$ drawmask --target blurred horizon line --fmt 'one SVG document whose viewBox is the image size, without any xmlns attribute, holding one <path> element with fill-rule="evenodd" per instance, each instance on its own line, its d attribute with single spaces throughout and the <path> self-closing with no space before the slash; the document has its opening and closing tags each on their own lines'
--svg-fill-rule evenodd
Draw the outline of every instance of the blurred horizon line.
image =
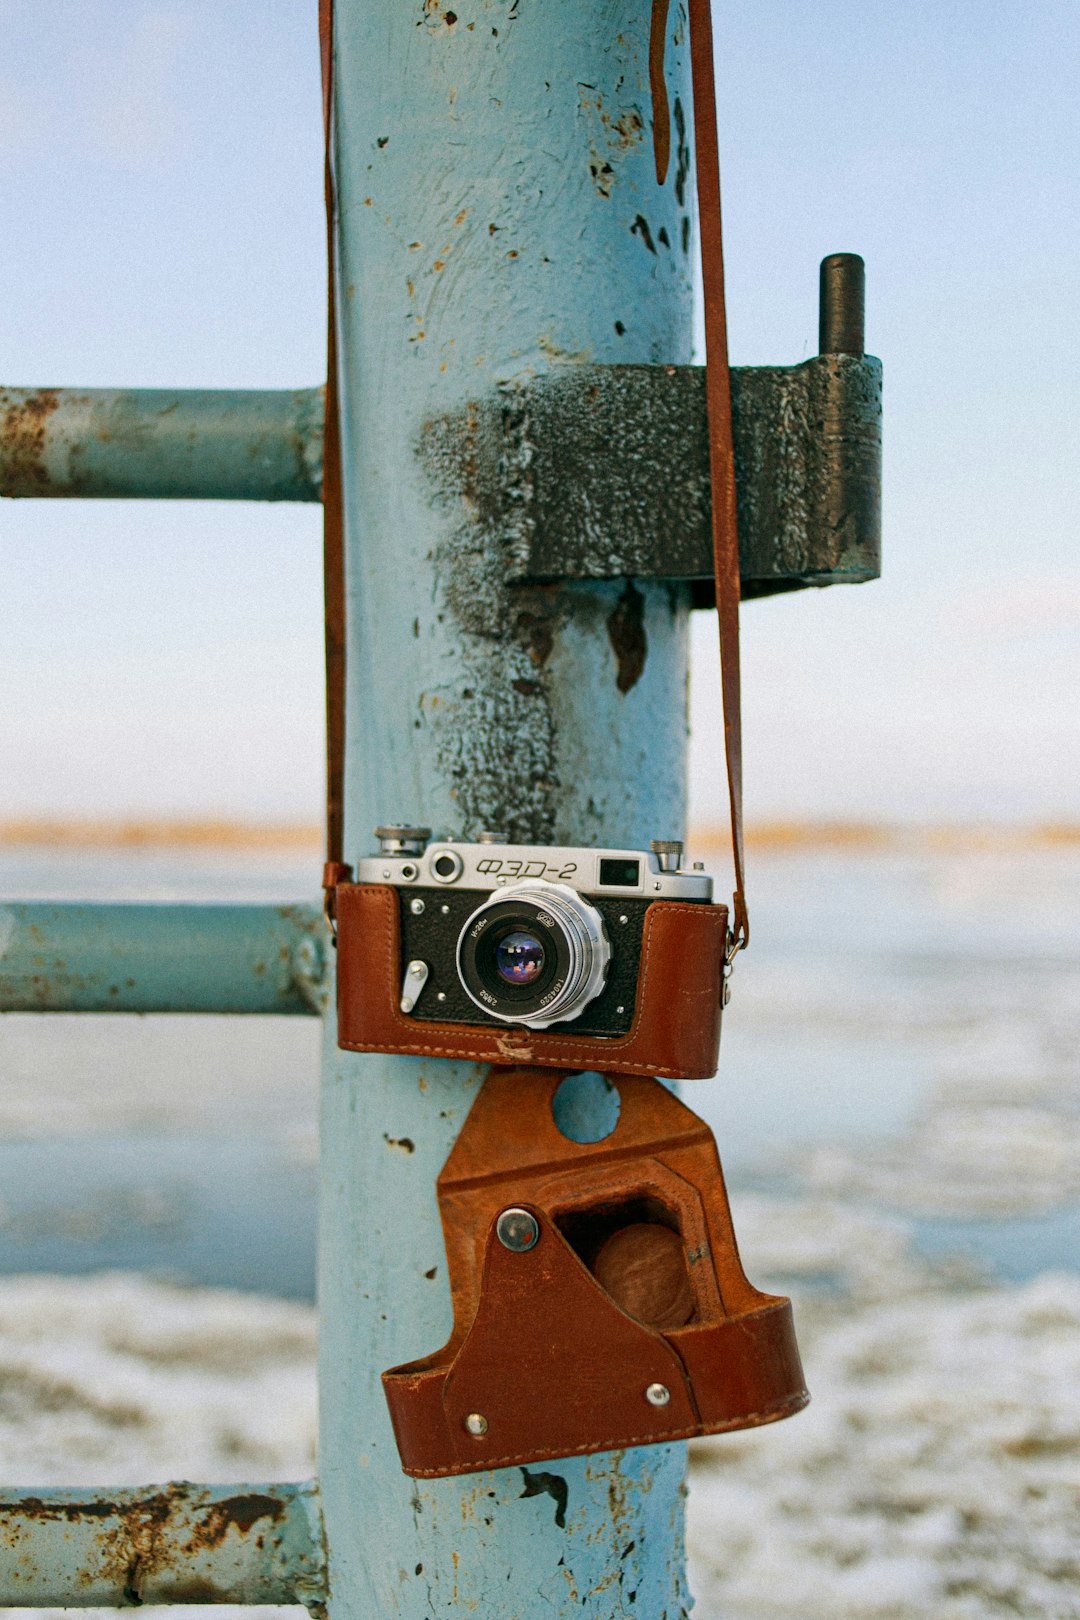
<svg viewBox="0 0 1080 1620">
<path fill-rule="evenodd" d="M 318 852 L 323 846 L 323 829 L 315 822 L 165 817 L 28 817 L 0 818 L 0 848 L 230 850 L 289 850 Z M 1080 821 L 989 821 L 957 820 L 899 821 L 836 817 L 765 818 L 746 826 L 746 841 L 753 848 L 778 851 L 828 848 L 879 853 L 912 850 L 957 850 L 1080 846 Z M 691 826 L 686 842 L 696 849 L 726 848 L 730 839 L 724 826 L 699 823 Z"/>
</svg>

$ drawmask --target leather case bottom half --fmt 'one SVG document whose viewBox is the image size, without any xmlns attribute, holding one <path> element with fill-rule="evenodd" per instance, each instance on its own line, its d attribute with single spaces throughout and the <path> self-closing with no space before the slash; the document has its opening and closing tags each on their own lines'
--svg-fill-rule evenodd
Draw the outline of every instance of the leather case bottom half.
<svg viewBox="0 0 1080 1620">
<path fill-rule="evenodd" d="M 562 1078 L 557 1072 L 492 1071 L 437 1182 L 454 1308 L 454 1333 L 441 1351 L 383 1373 L 383 1384 L 405 1473 L 436 1477 L 764 1425 L 798 1411 L 808 1402 L 789 1300 L 754 1290 L 741 1268 L 714 1140 L 707 1126 L 654 1079 L 613 1076 L 622 1111 L 613 1135 L 596 1144 L 568 1143 L 552 1122 L 551 1102 Z M 690 1294 L 680 1325 L 657 1329 L 619 1307 L 590 1269 L 587 1224 L 595 1218 L 608 1230 L 620 1211 L 647 1209 L 673 1233 Z M 529 1252 L 512 1252 L 498 1240 L 497 1216 L 509 1207 L 533 1214 L 540 1236 Z"/>
<path fill-rule="evenodd" d="M 401 961 L 399 891 L 388 885 L 342 883 L 336 888 L 338 1043 L 342 1049 L 473 1060 L 498 1065 L 537 1065 L 685 1079 L 710 1078 L 716 1071 L 719 1047 L 724 963 L 728 913 L 724 906 L 666 901 L 651 905 L 646 914 L 635 1009 L 629 1033 L 611 1038 L 501 1026 L 428 1022 L 409 1018 L 400 1011 Z"/>
</svg>

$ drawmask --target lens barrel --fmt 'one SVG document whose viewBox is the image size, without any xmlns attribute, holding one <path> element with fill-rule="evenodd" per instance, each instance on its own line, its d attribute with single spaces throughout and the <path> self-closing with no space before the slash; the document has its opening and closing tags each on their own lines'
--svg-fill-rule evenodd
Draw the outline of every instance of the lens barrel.
<svg viewBox="0 0 1080 1620">
<path fill-rule="evenodd" d="M 601 916 L 583 896 L 569 886 L 538 879 L 499 889 L 471 914 L 459 937 L 457 959 L 460 982 L 472 1001 L 488 1015 L 503 1022 L 541 1028 L 577 1017 L 603 988 L 612 952 Z"/>
</svg>

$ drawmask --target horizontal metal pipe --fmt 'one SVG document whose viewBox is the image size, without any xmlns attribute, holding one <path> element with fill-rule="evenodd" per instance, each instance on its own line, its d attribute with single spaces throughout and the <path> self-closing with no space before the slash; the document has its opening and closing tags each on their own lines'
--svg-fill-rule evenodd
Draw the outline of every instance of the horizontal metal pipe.
<svg viewBox="0 0 1080 1620">
<path fill-rule="evenodd" d="M 45 388 L 0 388 L 0 495 L 12 497 L 87 497 L 319 502 L 321 497 L 324 390 L 140 390 Z"/>
<path fill-rule="evenodd" d="M 326 928 L 318 905 L 144 904 L 86 904 L 39 902 L 0 902 L 0 1012 L 162 1012 L 314 1014 L 320 1010 Z"/>
<path fill-rule="evenodd" d="M 48 1489 L 0 1493 L 0 1607 L 124 1607 L 142 1604 L 319 1604 L 325 1598 L 325 1559 L 318 1492 L 315 1484 L 197 1485 L 183 1482 L 132 1490 Z"/>
</svg>

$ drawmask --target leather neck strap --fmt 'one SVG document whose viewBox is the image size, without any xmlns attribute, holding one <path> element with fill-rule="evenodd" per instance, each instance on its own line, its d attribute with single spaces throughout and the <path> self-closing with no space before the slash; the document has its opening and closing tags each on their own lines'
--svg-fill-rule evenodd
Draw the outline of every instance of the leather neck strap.
<svg viewBox="0 0 1080 1620">
<path fill-rule="evenodd" d="M 351 875 L 351 869 L 344 864 L 345 663 L 346 649 L 344 559 L 344 530 L 336 328 L 334 228 L 335 214 L 332 119 L 333 109 L 333 0 L 319 0 L 319 17 L 325 157 L 324 182 L 327 227 L 328 339 L 322 490 L 324 517 L 323 569 L 324 575 L 327 760 L 327 862 L 324 872 L 324 886 L 329 902 L 337 882 Z"/>
<path fill-rule="evenodd" d="M 745 893 L 742 811 L 742 762 L 739 639 L 740 577 L 731 397 L 724 287 L 718 142 L 710 0 L 689 0 L 689 22 L 706 352 L 706 390 L 710 453 L 713 555 L 720 642 L 724 731 L 735 880 L 729 958 L 749 942 L 749 927 Z"/>
<path fill-rule="evenodd" d="M 706 387 L 711 469 L 713 557 L 720 635 L 723 712 L 735 883 L 729 957 L 748 943 L 749 930 L 744 888 L 739 641 L 740 583 L 730 381 L 728 360 L 721 225 L 719 164 L 710 0 L 689 0 L 690 36 L 699 219 L 705 311 Z M 344 536 L 334 277 L 334 183 L 332 159 L 333 0 L 320 0 L 319 15 L 324 117 L 328 284 L 328 360 L 323 471 L 327 746 L 327 863 L 323 877 L 329 901 L 337 882 L 352 874 L 343 861 L 345 718 L 345 625 Z"/>
</svg>

